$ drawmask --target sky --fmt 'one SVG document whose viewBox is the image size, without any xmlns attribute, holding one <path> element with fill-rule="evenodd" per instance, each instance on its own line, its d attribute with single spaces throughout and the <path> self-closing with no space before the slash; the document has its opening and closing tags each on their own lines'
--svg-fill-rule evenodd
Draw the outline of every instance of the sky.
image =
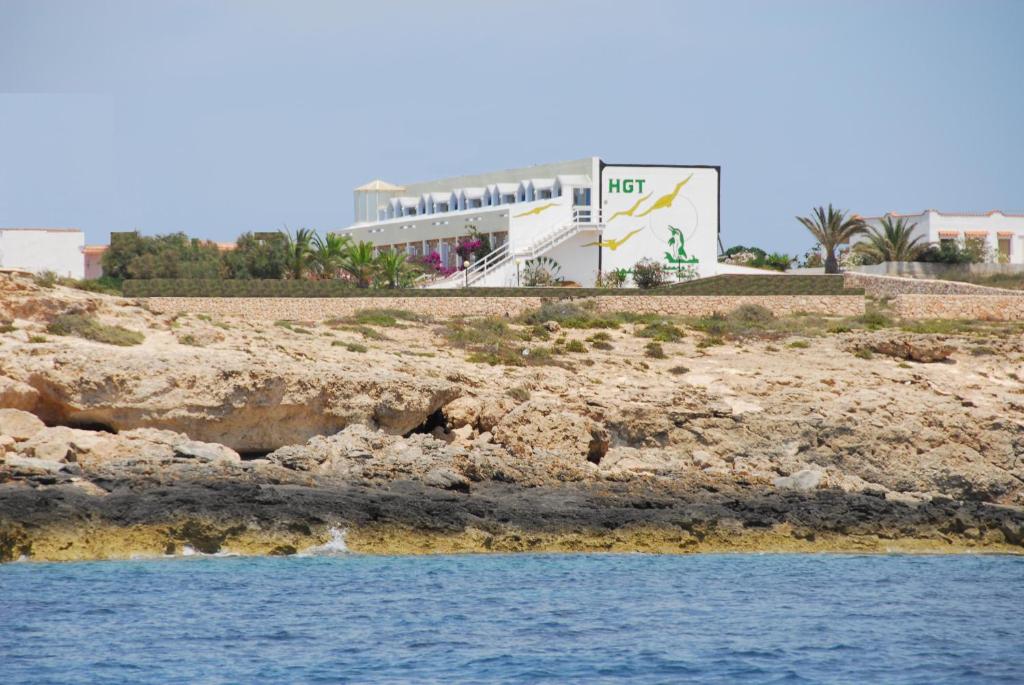
<svg viewBox="0 0 1024 685">
<path fill-rule="evenodd" d="M 403 183 L 597 155 L 609 162 L 721 165 L 722 241 L 802 255 L 814 242 L 794 218 L 828 202 L 866 216 L 888 212 L 1024 210 L 1024 2 L 987 0 L 790 1 L 532 1 L 330 2 L 306 0 L 161 0 L 0 0 L 0 226 L 79 226 L 90 243 L 107 243 L 110 231 L 138 230 L 148 235 L 182 230 L 196 237 L 228 242 L 244 231 L 307 227 L 330 231 L 352 223 L 352 188 L 374 178 Z"/>
</svg>

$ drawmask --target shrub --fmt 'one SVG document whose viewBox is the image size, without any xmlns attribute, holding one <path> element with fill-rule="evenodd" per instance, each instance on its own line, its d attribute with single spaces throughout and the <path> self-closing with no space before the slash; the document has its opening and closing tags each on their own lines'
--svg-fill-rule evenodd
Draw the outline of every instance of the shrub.
<svg viewBox="0 0 1024 685">
<path fill-rule="evenodd" d="M 351 320 L 357 324 L 382 326 L 385 327 L 396 327 L 399 321 L 409 321 L 416 322 L 423 319 L 415 313 L 400 309 L 378 308 L 376 309 L 365 309 L 357 311 Z"/>
<path fill-rule="evenodd" d="M 683 330 L 668 321 L 659 321 L 647 325 L 636 332 L 637 337 L 650 338 L 658 342 L 675 342 L 686 336 Z"/>
<path fill-rule="evenodd" d="M 611 335 L 604 331 L 600 331 L 595 333 L 587 338 L 588 341 L 593 343 L 596 342 L 607 342 L 611 340 Z"/>
<path fill-rule="evenodd" d="M 661 344 L 652 340 L 646 344 L 644 349 L 645 351 L 645 356 L 658 359 L 664 359 L 667 357 Z"/>
<path fill-rule="evenodd" d="M 724 345 L 724 341 L 721 337 L 714 335 L 709 335 L 700 340 L 697 345 L 698 349 L 703 349 L 714 346 Z"/>
<path fill-rule="evenodd" d="M 180 344 L 191 346 L 201 347 L 203 346 L 200 342 L 194 335 L 190 334 L 185 334 L 180 336 L 178 340 Z"/>
<path fill-rule="evenodd" d="M 606 351 L 614 349 L 614 347 L 609 342 L 602 340 L 591 342 L 591 346 L 595 349 Z"/>
<path fill-rule="evenodd" d="M 12 321 L 0 321 L 0 333 L 8 333 L 17 330 Z"/>
<path fill-rule="evenodd" d="M 669 372 L 675 375 L 681 375 L 689 373 L 690 369 L 687 367 L 682 365 L 678 365 L 669 369 Z"/>
<path fill-rule="evenodd" d="M 33 282 L 38 286 L 46 288 L 54 288 L 58 281 L 58 276 L 53 270 L 44 270 L 33 275 L 32 278 Z"/>
<path fill-rule="evenodd" d="M 859 348 L 853 352 L 854 356 L 861 359 L 869 360 L 873 358 L 874 356 L 871 350 L 866 348 Z"/>
<path fill-rule="evenodd" d="M 123 279 L 104 276 L 98 279 L 88 280 L 82 280 L 63 278 L 59 280 L 59 284 L 65 286 L 89 292 L 114 295 L 121 295 Z"/>
<path fill-rule="evenodd" d="M 869 329 L 874 330 L 891 326 L 893 323 L 890 317 L 883 313 L 877 310 L 869 310 L 863 315 L 858 320 Z"/>
<path fill-rule="evenodd" d="M 65 336 L 74 336 L 98 342 L 121 346 L 130 346 L 141 344 L 144 339 L 143 334 L 117 325 L 109 325 L 103 324 L 93 317 L 76 314 L 59 315 L 46 329 L 50 334 Z"/>
<path fill-rule="evenodd" d="M 341 341 L 334 341 L 331 346 L 344 346 L 347 351 L 355 353 L 366 353 L 368 350 L 367 346 L 357 343 L 352 342 L 344 343 Z"/>
<path fill-rule="evenodd" d="M 795 349 L 806 349 L 810 346 L 808 342 L 803 340 L 797 340 L 789 343 L 787 347 Z"/>
<path fill-rule="evenodd" d="M 45 343 L 48 339 L 44 336 L 36 334 L 28 336 L 28 343 Z"/>
<path fill-rule="evenodd" d="M 746 304 L 738 307 L 731 312 L 729 316 L 733 320 L 745 323 L 765 323 L 775 319 L 775 314 L 762 305 L 752 304 Z"/>
<path fill-rule="evenodd" d="M 615 317 L 595 313 L 591 302 L 581 305 L 573 302 L 561 301 L 546 301 L 537 309 L 527 313 L 519 318 L 522 322 L 530 325 L 539 326 L 549 321 L 555 321 L 565 328 L 583 329 L 602 328 L 617 328 L 619 324 Z"/>
<path fill-rule="evenodd" d="M 514 386 L 508 390 L 508 395 L 514 400 L 520 402 L 525 402 L 529 400 L 531 395 L 529 390 L 525 387 L 520 385 L 521 386 Z"/>
<path fill-rule="evenodd" d="M 558 262 L 548 257 L 541 256 L 533 259 L 527 260 L 522 270 L 520 277 L 522 284 L 529 287 L 546 286 L 558 283 L 563 279 L 560 276 L 561 267 Z"/>
<path fill-rule="evenodd" d="M 586 353 L 587 349 L 583 342 L 579 340 L 574 339 L 567 342 L 565 346 L 565 351 L 573 353 Z"/>
<path fill-rule="evenodd" d="M 669 274 L 662 264 L 649 259 L 644 259 L 637 262 L 633 268 L 633 280 L 637 287 L 643 289 L 648 289 L 661 286 L 669 282 Z"/>
<path fill-rule="evenodd" d="M 553 357 L 551 349 L 544 347 L 525 348 L 518 332 L 514 330 L 502 319 L 495 317 L 488 318 L 460 319 L 449 321 L 439 331 L 451 345 L 467 351 L 469 361 L 494 365 L 502 364 L 512 366 L 541 365 L 549 364 L 560 365 Z"/>
</svg>

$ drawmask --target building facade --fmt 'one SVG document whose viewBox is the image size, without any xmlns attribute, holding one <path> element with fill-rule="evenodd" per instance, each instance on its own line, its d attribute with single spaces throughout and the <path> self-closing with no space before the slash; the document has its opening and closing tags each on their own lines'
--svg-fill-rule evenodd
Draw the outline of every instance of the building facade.
<svg viewBox="0 0 1024 685">
<path fill-rule="evenodd" d="M 907 223 L 916 225 L 913 235 L 923 237 L 922 242 L 938 244 L 949 241 L 985 240 L 992 262 L 1008 264 L 1024 264 L 1024 215 L 1008 214 L 996 210 L 978 214 L 965 213 L 953 214 L 930 209 L 917 214 L 900 214 L 892 212 L 880 217 L 864 217 L 865 222 L 872 228 L 878 228 L 883 218 L 904 219 Z"/>
<path fill-rule="evenodd" d="M 653 260 L 676 272 L 706 276 L 716 273 L 719 225 L 719 166 L 608 164 L 596 156 L 583 159 L 399 186 L 378 179 L 355 189 L 355 224 L 336 232 L 358 241 L 369 241 L 379 250 L 400 250 L 412 257 L 425 257 L 435 252 L 445 270 L 462 269 L 466 266 L 456 250 L 460 242 L 475 236 L 486 236 L 493 250 L 486 258 L 474 259 L 466 270 L 435 283 L 435 287 L 483 286 L 512 286 L 520 284 L 522 270 L 534 259 L 554 260 L 561 278 L 587 287 L 594 284 L 599 274 L 631 269 L 641 259 Z"/>
<path fill-rule="evenodd" d="M 51 271 L 59 276 L 80 279 L 84 278 L 84 235 L 81 230 L 72 228 L 0 228 L 0 269 L 14 269 L 37 273 Z"/>
</svg>

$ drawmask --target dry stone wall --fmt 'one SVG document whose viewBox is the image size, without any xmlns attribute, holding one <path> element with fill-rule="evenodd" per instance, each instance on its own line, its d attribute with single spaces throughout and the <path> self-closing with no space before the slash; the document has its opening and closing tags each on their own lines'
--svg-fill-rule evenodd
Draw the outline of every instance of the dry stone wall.
<svg viewBox="0 0 1024 685">
<path fill-rule="evenodd" d="M 893 304 L 896 313 L 900 318 L 915 319 L 964 319 L 998 321 L 1024 321 L 1024 297 L 1011 295 L 946 295 L 904 294 L 896 297 Z"/>
<path fill-rule="evenodd" d="M 995 288 L 955 281 L 919 278 L 906 278 L 849 272 L 844 273 L 844 286 L 848 288 L 864 288 L 865 294 L 877 297 L 893 297 L 905 294 L 936 295 L 981 295 L 1024 296 L 1024 291 Z"/>
<path fill-rule="evenodd" d="M 147 308 L 164 314 L 181 312 L 260 320 L 316 320 L 350 316 L 361 310 L 387 308 L 404 310 L 440 319 L 462 316 L 488 316 L 513 317 L 540 306 L 542 301 L 540 297 L 416 297 L 323 298 L 145 298 Z M 778 315 L 806 312 L 838 316 L 856 316 L 864 313 L 864 298 L 855 296 L 674 296 L 621 295 L 593 298 L 599 311 L 626 311 L 687 316 L 703 316 L 718 312 L 726 313 L 744 304 L 755 304 L 764 306 Z"/>
</svg>

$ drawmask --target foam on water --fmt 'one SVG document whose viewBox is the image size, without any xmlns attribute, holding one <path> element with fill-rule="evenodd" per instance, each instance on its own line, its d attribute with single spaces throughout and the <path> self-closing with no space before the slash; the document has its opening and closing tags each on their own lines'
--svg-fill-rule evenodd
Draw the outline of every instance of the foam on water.
<svg viewBox="0 0 1024 685">
<path fill-rule="evenodd" d="M 311 547 L 297 554 L 296 556 L 333 556 L 350 554 L 346 541 L 347 530 L 343 529 L 332 528 L 329 529 L 330 539 L 325 543 Z"/>
</svg>

